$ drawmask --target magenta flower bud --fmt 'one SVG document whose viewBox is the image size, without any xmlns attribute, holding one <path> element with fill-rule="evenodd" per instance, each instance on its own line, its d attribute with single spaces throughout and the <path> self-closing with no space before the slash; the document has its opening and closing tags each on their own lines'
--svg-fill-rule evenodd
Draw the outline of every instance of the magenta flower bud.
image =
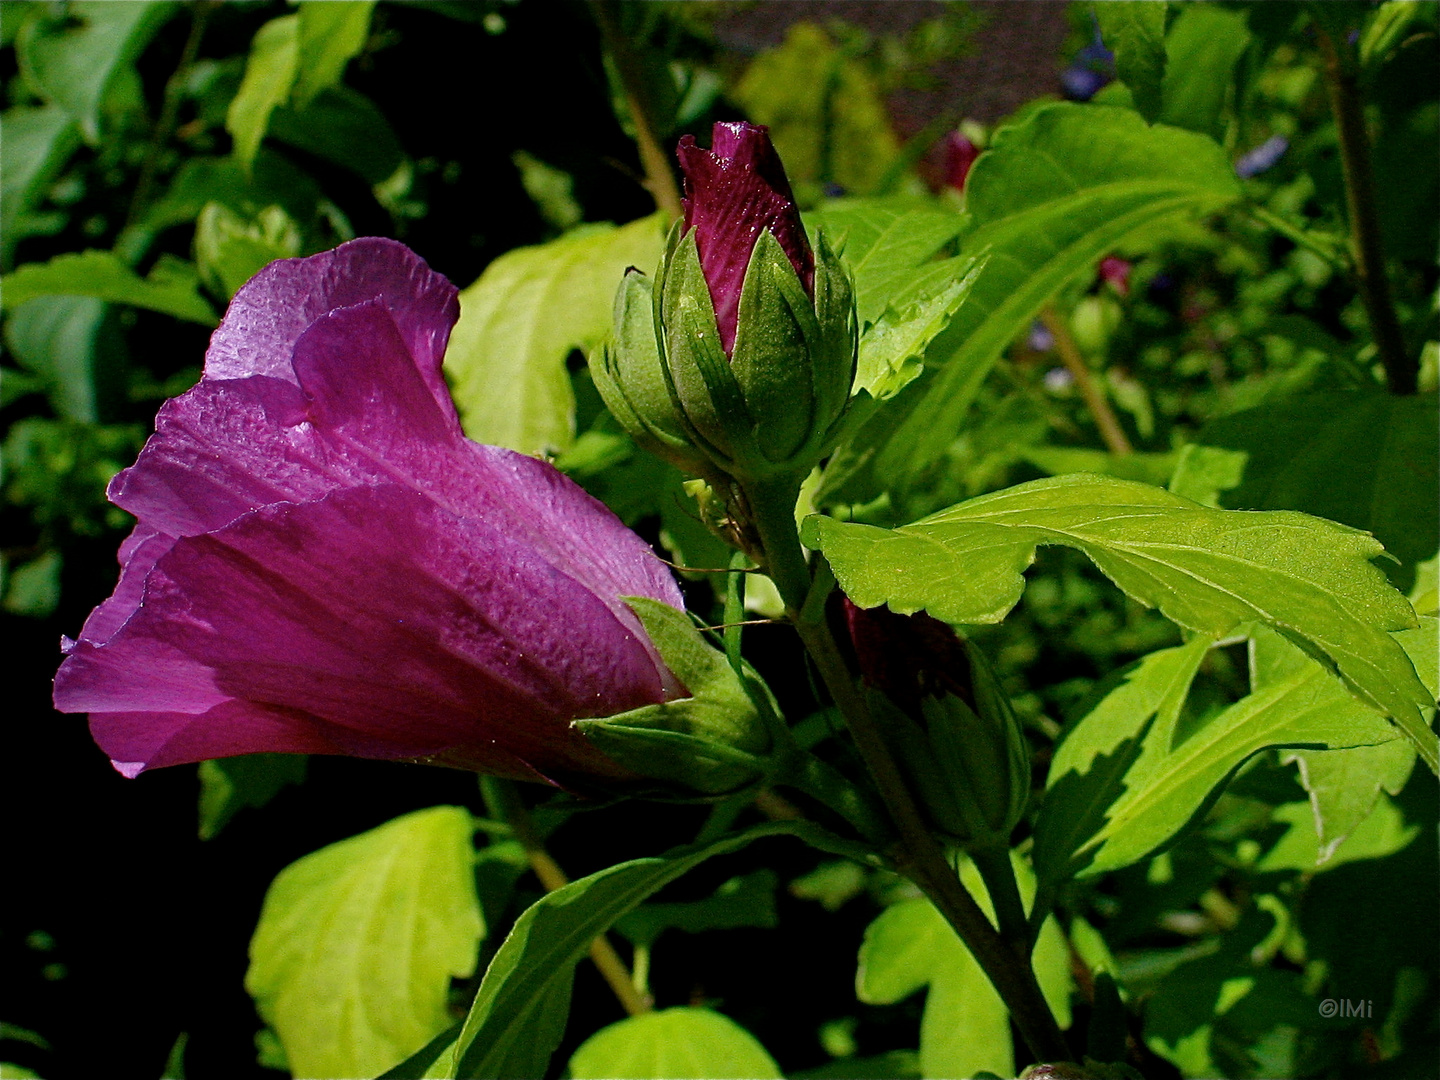
<svg viewBox="0 0 1440 1080">
<path fill-rule="evenodd" d="M 760 232 L 769 230 L 787 256 L 808 297 L 813 300 L 815 263 L 784 168 L 764 126 L 753 126 L 744 122 L 724 122 L 713 125 L 711 151 L 700 149 L 691 135 L 681 137 L 677 152 L 684 178 L 684 231 L 694 233 L 704 277 L 709 290 L 724 351 L 729 356 L 733 352 L 742 287 Z"/>
<path fill-rule="evenodd" d="M 1129 279 L 1134 266 L 1131 262 L 1117 256 L 1112 255 L 1104 258 L 1099 264 L 1097 273 L 1099 280 L 1109 285 L 1121 298 L 1129 295 Z"/>
<path fill-rule="evenodd" d="M 440 371 L 457 308 L 456 289 L 401 244 L 371 237 L 313 257 L 272 263 L 238 292 L 211 342 L 200 384 L 164 406 L 138 462 L 111 482 L 110 497 L 139 520 L 120 552 L 122 575 L 114 594 L 91 614 L 56 676 L 54 703 L 63 712 L 88 712 L 93 737 L 123 774 L 212 758 L 269 751 L 417 760 L 569 786 L 638 776 L 594 746 L 571 722 L 672 703 L 690 693 L 668 666 L 627 598 L 646 598 L 686 623 L 681 596 L 669 570 L 609 510 L 545 462 L 465 439 Z"/>
<path fill-rule="evenodd" d="M 945 164 L 945 184 L 959 193 L 964 191 L 970 169 L 983 151 L 972 140 L 961 131 L 956 130 L 949 133 L 944 140 Z"/>
<path fill-rule="evenodd" d="M 1029 795 L 1029 754 L 1024 735 L 982 652 L 958 637 L 952 628 L 923 612 L 900 616 L 887 608 L 861 609 L 845 598 L 844 612 L 851 643 L 870 701 L 896 756 L 935 828 L 963 846 L 1008 849 L 1010 834 L 1022 815 Z"/>
<path fill-rule="evenodd" d="M 858 327 L 849 275 L 821 236 L 812 252 L 781 163 L 764 128 L 741 123 L 715 124 L 713 151 L 701 150 L 688 135 L 678 145 L 686 192 L 684 220 L 673 228 L 655 281 L 628 273 L 616 299 L 614 340 L 591 362 L 596 384 L 612 413 L 640 444 L 724 489 L 730 481 L 772 483 L 795 488 L 833 446 L 849 399 L 857 359 Z"/>
</svg>

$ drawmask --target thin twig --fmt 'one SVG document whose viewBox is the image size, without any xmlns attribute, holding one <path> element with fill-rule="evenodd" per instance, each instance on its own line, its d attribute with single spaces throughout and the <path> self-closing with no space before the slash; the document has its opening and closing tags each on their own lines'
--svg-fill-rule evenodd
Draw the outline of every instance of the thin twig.
<svg viewBox="0 0 1440 1080">
<path fill-rule="evenodd" d="M 621 84 L 622 92 L 635 132 L 635 139 L 645 173 L 645 186 L 652 196 L 658 209 L 672 222 L 681 217 L 683 210 L 680 191 L 671 168 L 669 158 L 659 144 L 645 95 L 639 63 L 620 26 L 620 6 L 617 0 L 592 0 L 592 8 L 606 50 L 612 59 Z"/>
<path fill-rule="evenodd" d="M 1316 40 L 1323 62 L 1323 73 L 1337 129 L 1350 229 L 1355 278 L 1391 393 L 1405 395 L 1417 393 L 1418 359 L 1407 352 L 1394 305 L 1386 270 L 1363 102 L 1355 64 L 1342 54 L 1333 37 L 1318 18 L 1313 20 Z"/>
<path fill-rule="evenodd" d="M 213 3 L 209 0 L 203 0 L 193 5 L 190 31 L 175 70 L 167 81 L 160 115 L 157 121 L 127 214 L 126 227 L 132 226 L 150 201 L 155 184 L 160 159 L 165 146 L 175 129 L 185 82 L 197 56 Z"/>
<path fill-rule="evenodd" d="M 547 851 L 513 782 L 484 776 L 481 785 L 491 812 L 508 823 L 524 851 L 531 869 L 547 892 L 553 892 L 569 884 L 569 878 Z M 589 948 L 590 958 L 627 1013 L 633 1016 L 651 1011 L 652 1002 L 639 992 L 629 970 L 607 938 L 602 934 L 594 939 Z"/>
<path fill-rule="evenodd" d="M 1133 449 L 1106 397 L 1098 386 L 1068 327 L 1053 306 L 1047 305 L 1041 312 L 1041 320 L 1053 337 L 1055 348 L 1062 362 L 1073 378 L 1109 452 L 1116 456 L 1125 456 L 1133 453 Z"/>
</svg>

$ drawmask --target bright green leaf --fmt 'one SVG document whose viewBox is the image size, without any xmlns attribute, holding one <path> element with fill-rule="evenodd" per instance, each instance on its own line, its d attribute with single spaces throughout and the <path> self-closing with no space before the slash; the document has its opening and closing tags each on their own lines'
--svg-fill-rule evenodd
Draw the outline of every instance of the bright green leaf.
<svg viewBox="0 0 1440 1080">
<path fill-rule="evenodd" d="M 349 61 L 361 51 L 368 37 L 374 0 L 345 0 L 341 2 L 320 2 L 304 0 L 298 8 L 298 53 L 293 95 L 297 106 L 302 108 L 310 103 L 319 92 L 339 84 Z"/>
<path fill-rule="evenodd" d="M 76 121 L 88 143 L 99 142 L 99 109 L 107 91 L 122 68 L 133 63 L 161 26 L 178 11 L 180 4 L 139 0 L 96 1 L 68 4 L 66 14 L 80 20 L 79 25 L 67 25 L 57 30 L 46 20 L 33 20 L 22 29 L 16 52 L 27 82 Z"/>
<path fill-rule="evenodd" d="M 1161 122 L 1218 138 L 1222 132 L 1222 111 L 1231 87 L 1234 68 L 1251 41 L 1243 12 L 1223 9 L 1215 4 L 1192 4 L 1179 5 L 1179 13 L 1166 39 L 1167 65 L 1164 74 Z"/>
<path fill-rule="evenodd" d="M 515 249 L 492 262 L 480 279 L 460 294 L 461 318 L 452 334 L 445 364 L 466 432 L 474 440 L 536 454 L 567 449 L 574 439 L 574 399 L 565 361 L 572 349 L 588 350 L 610 333 L 614 293 L 629 265 L 651 272 L 660 259 L 662 240 L 660 218 L 651 216 L 618 228 L 607 225 L 587 225 L 545 245 Z"/>
<path fill-rule="evenodd" d="M 241 809 L 265 806 L 285 785 L 302 783 L 306 776 L 308 760 L 305 755 L 260 753 L 200 762 L 198 770 L 201 788 L 199 800 L 199 837 L 211 840 Z"/>
<path fill-rule="evenodd" d="M 294 1075 L 307 1077 L 374 1076 L 416 1051 L 451 1023 L 446 1004 L 451 978 L 471 975 L 483 929 L 474 884 L 471 818 L 461 807 L 435 807 L 405 815 L 357 837 L 331 845 L 290 865 L 272 882 L 251 947 L 246 984 L 266 1022 L 278 1033 Z"/>
<path fill-rule="evenodd" d="M 581 1044 L 570 1060 L 567 1072 L 575 1080 L 603 1080 L 617 1076 L 638 1080 L 704 1080 L 720 1077 L 756 1080 L 778 1080 L 783 1076 L 777 1064 L 754 1037 L 729 1018 L 705 1008 L 681 1007 L 634 1016 L 604 1028 Z"/>
<path fill-rule="evenodd" d="M 164 257 L 146 278 L 142 278 L 111 252 L 93 251 L 62 254 L 45 263 L 32 263 L 21 266 L 3 279 L 3 301 L 6 309 L 11 310 L 35 296 L 85 296 L 160 312 L 213 327 L 219 321 L 212 308 L 197 292 L 199 278 L 193 265 Z"/>
<path fill-rule="evenodd" d="M 792 182 L 816 184 L 837 183 L 849 191 L 864 194 L 875 191 L 900 149 L 879 87 L 867 68 L 841 51 L 822 28 L 809 21 L 792 24 L 783 43 L 754 60 L 732 93 L 754 122 L 767 125 Z"/>
<path fill-rule="evenodd" d="M 1071 279 L 1093 273 L 1095 264 L 1129 234 L 1172 215 L 1213 210 L 1240 197 L 1240 189 L 1224 151 L 1209 138 L 1163 126 L 1148 127 L 1133 110 L 1057 103 L 1034 111 L 1022 123 L 1000 130 L 991 149 L 978 159 L 967 182 L 967 206 L 977 227 L 965 237 L 960 255 L 989 258 L 953 321 L 928 352 L 939 369 L 912 384 L 907 415 L 881 449 L 877 469 L 886 483 L 909 482 L 951 445 L 982 381 L 1004 348 L 1029 327 L 1042 307 Z"/>
<path fill-rule="evenodd" d="M 908 526 L 887 530 L 814 516 L 805 520 L 807 543 L 823 550 L 845 592 L 863 608 L 886 603 L 902 614 L 924 609 L 941 620 L 962 624 L 999 622 L 1021 597 L 1026 569 L 1040 543 L 1079 548 L 1129 596 L 1160 611 L 1185 629 L 1218 639 L 1248 621 L 1274 626 L 1332 664 L 1355 694 L 1397 723 L 1435 769 L 1436 741 L 1421 712 L 1434 704 L 1402 648 L 1387 633 L 1416 626 L 1414 612 L 1370 561 L 1383 550 L 1369 535 L 1300 513 L 1226 511 L 1202 506 L 1148 485 L 1077 473 L 1025 484 L 963 503 Z"/>
<path fill-rule="evenodd" d="M 17 565 L 11 565 L 8 560 L 0 561 L 0 567 L 3 571 L 3 579 L 0 583 L 0 592 L 4 594 L 0 607 L 12 614 L 36 618 L 45 618 L 52 614 L 59 602 L 62 555 L 56 550 L 47 550 L 35 558 Z"/>
<path fill-rule="evenodd" d="M 1288 803 L 1278 807 L 1272 815 L 1272 821 L 1289 825 L 1289 830 L 1255 867 L 1260 872 L 1291 870 L 1310 872 L 1332 869 L 1350 862 L 1387 856 L 1404 848 L 1419 835 L 1420 826 L 1406 824 L 1404 816 L 1389 798 L 1381 798 L 1374 804 L 1372 812 L 1346 837 L 1332 845 L 1322 844 L 1316 830 L 1316 816 L 1309 802 Z M 1331 751 L 1338 754 L 1354 751 Z"/>
<path fill-rule="evenodd" d="M 1242 482 L 1249 457 L 1248 452 L 1231 450 L 1192 443 L 1183 447 L 1177 456 L 1174 470 L 1166 486 L 1173 493 L 1208 506 L 1219 506 L 1221 493 L 1235 488 Z"/>
<path fill-rule="evenodd" d="M 1153 123 L 1160 116 L 1162 101 L 1162 85 L 1166 66 L 1165 27 L 1168 4 L 1154 0 L 1113 0 L 1094 4 L 1094 9 L 1104 43 L 1114 54 L 1118 78 L 1130 89 L 1136 108 L 1146 120 Z"/>
<path fill-rule="evenodd" d="M 240 87 L 230 105 L 226 117 L 226 129 L 232 136 L 235 156 L 248 175 L 267 129 L 272 112 L 289 99 L 298 75 L 299 53 L 299 15 L 286 15 L 267 22 L 255 34 Z"/>
<path fill-rule="evenodd" d="M 974 284 L 981 268 L 971 260 L 956 258 L 937 264 L 891 301 L 873 325 L 867 326 L 860 338 L 854 389 L 864 390 L 877 400 L 890 399 L 922 372 L 924 354 L 931 341 L 946 328 Z"/>
</svg>

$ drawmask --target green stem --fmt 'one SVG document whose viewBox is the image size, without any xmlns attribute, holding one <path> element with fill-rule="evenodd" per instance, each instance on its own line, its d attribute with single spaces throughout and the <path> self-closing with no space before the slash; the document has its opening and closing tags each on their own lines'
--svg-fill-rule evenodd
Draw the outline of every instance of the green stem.
<svg viewBox="0 0 1440 1080">
<path fill-rule="evenodd" d="M 568 877 L 546 850 L 527 809 L 513 781 L 483 775 L 480 779 L 482 795 L 491 814 L 509 825 L 516 840 L 521 844 L 531 869 L 547 892 L 556 891 L 569 883 Z M 589 952 L 590 958 L 626 1012 L 632 1017 L 652 1010 L 652 1002 L 637 990 L 636 983 L 624 962 L 605 936 L 601 934 L 591 942 Z"/>
<path fill-rule="evenodd" d="M 1256 222 L 1271 229 L 1290 240 L 1298 246 L 1303 247 L 1320 257 L 1335 270 L 1347 275 L 1353 274 L 1353 266 L 1330 245 L 1313 235 L 1307 230 L 1262 206 L 1252 204 L 1244 207 L 1243 212 Z"/>
<path fill-rule="evenodd" d="M 682 217 L 683 209 L 680 190 L 671 167 L 670 160 L 658 141 L 644 87 L 644 80 L 639 61 L 620 27 L 620 0 L 592 0 L 592 8 L 604 45 L 614 64 L 634 129 L 637 147 L 645 173 L 645 186 L 669 222 Z"/>
<path fill-rule="evenodd" d="M 969 853 L 979 872 L 995 909 L 1001 935 L 1009 945 L 1028 961 L 1031 951 L 1029 925 L 1008 848 L 998 845 L 994 847 L 973 847 Z"/>
<path fill-rule="evenodd" d="M 995 929 L 963 884 L 927 825 L 903 775 L 846 664 L 824 617 L 824 596 L 810 597 L 811 579 L 793 518 L 799 483 L 745 484 L 744 489 L 751 521 L 761 539 L 765 564 L 821 677 L 854 738 L 900 839 L 889 853 L 897 869 L 921 889 L 951 925 L 996 988 L 1035 1058 L 1040 1061 L 1069 1060 L 1071 1052 L 1040 990 L 1028 959 L 1009 945 Z"/>
<path fill-rule="evenodd" d="M 1347 203 L 1355 277 L 1390 391 L 1398 395 L 1415 394 L 1418 388 L 1418 359 L 1407 353 L 1387 277 L 1369 143 L 1357 67 L 1332 36 L 1320 17 L 1312 20 L 1323 63 L 1323 73 L 1336 124 Z"/>
</svg>

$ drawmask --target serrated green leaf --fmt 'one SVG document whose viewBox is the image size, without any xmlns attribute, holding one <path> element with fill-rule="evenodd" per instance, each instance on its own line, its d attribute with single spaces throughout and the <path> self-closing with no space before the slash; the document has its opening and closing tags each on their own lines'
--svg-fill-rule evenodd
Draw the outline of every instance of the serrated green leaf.
<svg viewBox="0 0 1440 1080">
<path fill-rule="evenodd" d="M 602 1029 L 583 1043 L 571 1058 L 566 1073 L 575 1080 L 599 1080 L 621 1076 L 635 1080 L 704 1080 L 715 1077 L 742 1078 L 746 1080 L 779 1080 L 783 1074 L 768 1052 L 751 1034 L 724 1015 L 705 1008 L 681 1007 L 634 1016 Z"/>
<path fill-rule="evenodd" d="M 885 603 L 901 614 L 924 609 L 941 620 L 962 624 L 999 622 L 1018 600 L 1024 587 L 1023 573 L 1039 544 L 1059 544 L 1083 550 L 1124 592 L 1192 632 L 1219 638 L 1247 621 L 1271 625 L 1336 667 L 1350 689 L 1382 714 L 1392 717 L 1434 770 L 1437 760 L 1436 741 L 1422 713 L 1434 704 L 1402 648 L 1387 633 L 1416 626 L 1414 611 L 1370 562 L 1383 548 L 1369 535 L 1300 513 L 1227 511 L 1204 507 L 1158 488 L 1105 477 L 1077 474 L 1025 484 L 963 503 L 895 531 L 813 517 L 804 522 L 808 545 L 823 550 L 848 596 L 863 608 Z"/>
<path fill-rule="evenodd" d="M 1221 503 L 1234 507 L 1300 510 L 1370 531 L 1410 573 L 1415 564 L 1434 554 L 1440 539 L 1440 507 L 1435 496 L 1440 480 L 1440 410 L 1435 393 L 1403 397 L 1378 392 L 1358 391 L 1301 395 L 1227 416 L 1208 424 L 1198 441 L 1248 454 L 1243 481 L 1225 494 Z"/>
<path fill-rule="evenodd" d="M 804 216 L 807 227 L 823 230 L 855 280 L 857 315 L 863 327 L 878 320 L 895 298 L 911 284 L 917 271 L 933 260 L 960 232 L 965 222 L 961 215 L 933 204 L 893 198 L 838 200 Z"/>
<path fill-rule="evenodd" d="M 975 285 L 947 329 L 932 344 L 928 356 L 938 367 L 911 386 L 907 414 L 881 449 L 876 466 L 881 486 L 908 484 L 951 445 L 981 383 L 1004 348 L 1028 328 L 1042 307 L 1072 278 L 1093 273 L 1094 265 L 1128 235 L 1169 216 L 1210 211 L 1238 198 L 1241 190 L 1222 148 L 1206 137 L 1159 125 L 1149 128 L 1133 110 L 1061 103 L 1039 108 L 1020 124 L 1000 130 L 991 149 L 978 159 L 967 182 L 967 206 L 976 228 L 965 236 L 960 255 L 989 258 Z"/>
<path fill-rule="evenodd" d="M 805 822 L 774 822 L 709 844 L 677 849 L 663 856 L 638 859 L 612 866 L 548 894 L 520 915 L 487 969 L 457 1044 L 451 1076 L 472 1080 L 542 1074 L 564 1029 L 564 1015 L 556 1004 L 568 995 L 575 966 L 594 938 L 653 893 L 707 859 L 737 849 L 765 836 L 792 835 L 826 851 L 825 833 Z"/>
<path fill-rule="evenodd" d="M 199 800 L 199 835 L 201 839 L 212 839 L 241 809 L 265 806 L 284 786 L 304 782 L 309 760 L 305 755 L 261 753 L 200 762 L 198 769 L 201 789 Z"/>
<path fill-rule="evenodd" d="M 974 284 L 981 268 L 972 259 L 954 258 L 924 269 L 907 288 L 902 288 L 873 325 L 867 327 L 860 337 L 854 390 L 864 390 L 878 401 L 893 397 L 922 372 L 924 354 L 931 341 L 946 328 Z"/>
<path fill-rule="evenodd" d="M 341 2 L 320 2 L 307 0 L 299 4 L 297 33 L 298 39 L 297 69 L 292 94 L 298 107 L 307 106 L 319 92 L 339 84 L 349 61 L 360 52 L 368 37 L 375 0 L 345 0 Z"/>
<path fill-rule="evenodd" d="M 451 978 L 472 974 L 483 929 L 474 884 L 471 818 L 461 807 L 436 807 L 408 814 L 354 838 L 331 845 L 288 866 L 272 883 L 252 942 L 246 984 L 262 1016 L 281 1038 L 289 1065 L 297 1077 L 374 1076 L 412 1054 L 451 1023 L 446 1004 Z"/>
<path fill-rule="evenodd" d="M 620 226 L 586 225 L 548 244 L 512 250 L 494 261 L 477 282 L 460 293 L 461 317 L 451 337 L 445 363 L 466 432 L 474 440 L 536 454 L 567 449 L 574 440 L 574 399 L 565 361 L 572 349 L 589 350 L 610 332 L 615 291 L 629 265 L 652 271 L 660 257 L 664 235 L 658 215 Z"/>
<path fill-rule="evenodd" d="M 1046 811 L 1059 821 L 1081 809 L 1064 793 L 1082 791 L 1091 774 L 1109 775 L 1099 805 L 1105 821 L 1084 837 L 1099 815 L 1090 812 L 1084 827 L 1061 826 L 1068 844 L 1037 838 L 1037 860 L 1043 856 L 1047 882 L 1077 872 L 1087 877 L 1135 863 L 1167 843 L 1211 801 L 1221 786 L 1252 754 L 1276 746 L 1316 746 L 1341 754 L 1346 747 L 1371 747 L 1398 741 L 1391 725 L 1348 693 L 1326 669 L 1272 632 L 1259 630 L 1256 643 L 1287 653 L 1286 663 L 1269 665 L 1270 675 L 1256 682 L 1255 690 L 1190 733 L 1181 732 L 1177 708 L 1155 710 L 1138 701 L 1131 708 L 1122 695 L 1134 693 L 1128 685 L 1115 691 L 1080 722 L 1056 753 L 1048 783 Z M 1434 649 L 1433 627 L 1390 635 L 1420 666 Z M 1148 657 L 1140 666 L 1155 669 L 1201 646 L 1196 641 L 1187 646 Z M 1111 764 L 1117 759 L 1124 763 L 1117 786 Z M 1058 850 L 1067 847 L 1074 857 L 1064 865 Z M 1170 681 L 1183 694 L 1188 678 Z"/>
<path fill-rule="evenodd" d="M 1107 47 L 1114 53 L 1117 76 L 1130 89 L 1136 108 L 1147 121 L 1154 122 L 1160 115 L 1162 103 L 1162 86 L 1166 65 L 1165 28 L 1168 4 L 1153 0 L 1113 0 L 1093 4 L 1102 37 Z"/>
<path fill-rule="evenodd" d="M 86 252 L 62 254 L 45 263 L 24 264 L 3 278 L 3 304 L 9 311 L 35 296 L 83 296 L 144 308 L 210 326 L 217 325 L 219 320 L 212 308 L 198 293 L 199 277 L 193 265 L 171 258 L 162 258 L 147 278 L 142 278 L 111 252 L 91 250 Z"/>
<path fill-rule="evenodd" d="M 1235 66 L 1249 45 L 1250 37 L 1244 13 L 1207 4 L 1183 4 L 1166 38 L 1167 65 L 1164 74 L 1161 122 L 1217 138 L 1223 133 L 1222 113 L 1232 81 Z"/>
<path fill-rule="evenodd" d="M 27 82 L 51 102 L 63 109 L 79 126 L 87 142 L 94 144 L 99 140 L 99 109 L 109 87 L 122 68 L 134 62 L 161 26 L 181 7 L 178 3 L 119 0 L 92 2 L 69 3 L 65 12 L 80 23 L 59 28 L 45 20 L 34 20 L 24 27 L 17 42 L 17 56 Z"/>
<path fill-rule="evenodd" d="M 1172 732 L 1194 677 L 1211 641 L 1199 636 L 1186 645 L 1153 652 L 1119 674 L 1117 684 L 1078 721 L 1066 727 L 1049 769 L 1045 799 L 1036 823 L 1035 864 L 1047 905 L 1052 888 L 1072 873 L 1071 860 L 1103 826 L 1113 804 L 1124 795 L 1152 723 Z"/>
<path fill-rule="evenodd" d="M 298 75 L 299 65 L 300 15 L 292 14 L 273 19 L 259 28 L 252 41 L 242 82 L 227 111 L 226 129 L 232 137 L 234 154 L 248 176 L 273 112 L 289 99 Z"/>
<path fill-rule="evenodd" d="M 1412 772 L 1416 751 L 1408 741 L 1393 740 L 1382 744 L 1335 751 L 1294 750 L 1281 755 L 1282 762 L 1295 762 L 1302 784 L 1309 794 L 1318 846 L 1319 863 L 1324 864 L 1339 846 L 1364 822 L 1378 803 L 1382 789 L 1398 796 Z M 1399 635 L 1420 676 L 1432 695 L 1440 691 L 1440 673 L 1437 669 L 1436 618 L 1422 616 L 1420 629 Z M 1272 653 L 1278 649 L 1288 650 L 1291 669 L 1305 660 L 1294 656 L 1298 651 L 1283 641 L 1271 642 Z M 1268 668 L 1273 672 L 1282 665 L 1272 661 Z"/>
<path fill-rule="evenodd" d="M 266 207 L 253 217 L 241 216 L 219 202 L 209 202 L 202 210 L 196 222 L 194 245 L 198 273 L 214 292 L 229 298 L 256 273 L 271 261 L 298 256 L 301 244 L 300 232 L 294 221 L 278 206 Z"/>
</svg>

